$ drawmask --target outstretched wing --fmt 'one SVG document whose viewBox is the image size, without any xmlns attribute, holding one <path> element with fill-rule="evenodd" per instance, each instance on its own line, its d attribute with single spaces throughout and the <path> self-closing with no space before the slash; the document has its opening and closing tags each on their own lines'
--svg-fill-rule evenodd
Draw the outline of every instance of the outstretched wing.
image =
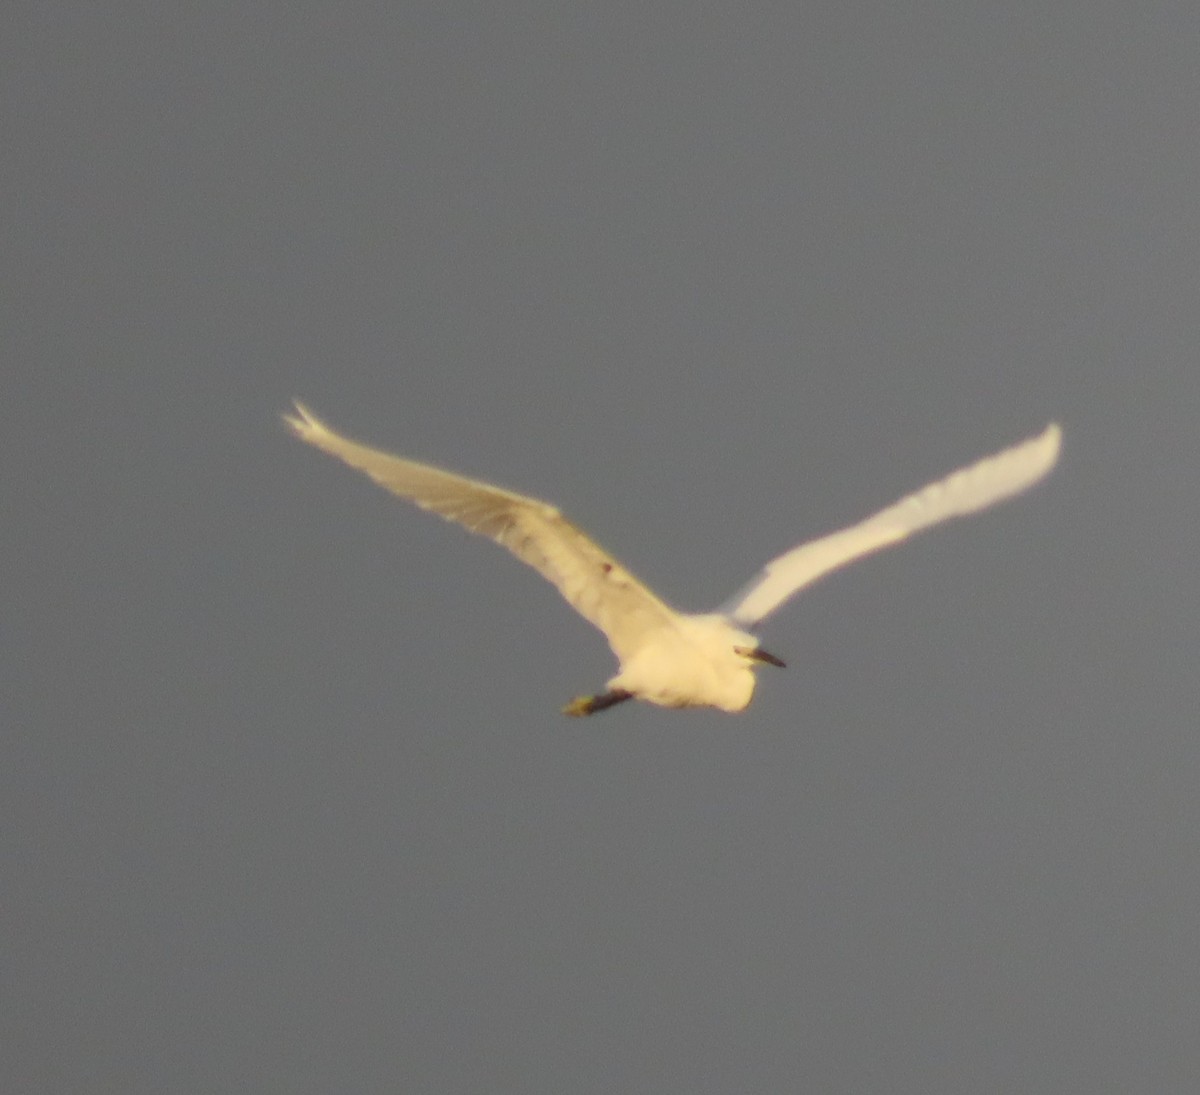
<svg viewBox="0 0 1200 1095">
<path fill-rule="evenodd" d="M 377 450 L 338 435 L 297 401 L 295 415 L 282 416 L 296 436 L 364 473 L 391 492 L 502 545 L 554 584 L 573 608 L 605 634 L 617 658 L 623 661 L 649 632 L 673 624 L 674 612 L 610 555 L 548 503 Z"/>
<path fill-rule="evenodd" d="M 799 546 L 769 562 L 757 576 L 729 600 L 720 610 L 738 623 L 751 628 L 798 591 L 836 568 L 950 518 L 975 512 L 1027 489 L 1046 475 L 1056 463 L 1061 443 L 1061 429 L 1052 422 L 1041 435 L 981 460 L 906 497 L 859 524 Z"/>
</svg>

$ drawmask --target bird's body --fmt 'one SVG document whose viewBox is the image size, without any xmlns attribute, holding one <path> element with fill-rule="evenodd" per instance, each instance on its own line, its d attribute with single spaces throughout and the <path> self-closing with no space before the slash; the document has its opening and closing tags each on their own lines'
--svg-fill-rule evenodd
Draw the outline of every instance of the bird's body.
<svg viewBox="0 0 1200 1095">
<path fill-rule="evenodd" d="M 667 707 L 711 707 L 734 713 L 749 705 L 755 686 L 754 668 L 761 663 L 783 666 L 783 661 L 762 650 L 752 629 L 798 590 L 834 569 L 946 519 L 979 510 L 1028 488 L 1047 474 L 1057 459 L 1062 432 L 1053 423 L 1038 437 L 980 461 L 918 491 L 859 524 L 802 545 L 769 562 L 760 574 L 715 613 L 683 614 L 668 606 L 552 505 L 421 463 L 396 456 L 341 437 L 297 402 L 295 416 L 284 416 L 295 435 L 363 472 L 394 493 L 501 544 L 556 585 L 570 604 L 606 635 L 620 666 L 602 694 L 578 697 L 563 709 L 569 715 L 588 715 L 632 698 Z"/>
<path fill-rule="evenodd" d="M 783 665 L 779 660 L 759 649 L 757 637 L 733 627 L 727 618 L 719 614 L 678 614 L 670 623 L 647 633 L 636 651 L 621 663 L 620 672 L 607 682 L 608 693 L 624 693 L 664 707 L 710 706 L 729 712 L 741 711 L 749 704 L 755 687 L 754 665 L 764 663 Z"/>
</svg>

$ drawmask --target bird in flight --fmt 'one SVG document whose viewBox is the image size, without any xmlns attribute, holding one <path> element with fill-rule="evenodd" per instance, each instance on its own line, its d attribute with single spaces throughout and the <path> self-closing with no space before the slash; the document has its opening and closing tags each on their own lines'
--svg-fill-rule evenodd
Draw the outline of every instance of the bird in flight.
<svg viewBox="0 0 1200 1095">
<path fill-rule="evenodd" d="M 829 572 L 949 518 L 972 513 L 1026 490 L 1044 477 L 1055 465 L 1061 444 L 1061 427 L 1052 422 L 1041 434 L 952 473 L 857 524 L 796 547 L 774 559 L 715 612 L 686 615 L 669 606 L 551 504 L 373 448 L 337 434 L 297 400 L 294 413 L 282 416 L 294 435 L 364 473 L 396 495 L 499 543 L 554 584 L 572 607 L 606 636 L 620 667 L 601 693 L 576 697 L 562 709 L 569 716 L 587 716 L 634 698 L 666 707 L 712 707 L 733 713 L 747 708 L 755 687 L 754 669 L 763 664 L 784 667 L 783 661 L 763 649 L 754 633 L 759 623 L 796 593 Z"/>
</svg>

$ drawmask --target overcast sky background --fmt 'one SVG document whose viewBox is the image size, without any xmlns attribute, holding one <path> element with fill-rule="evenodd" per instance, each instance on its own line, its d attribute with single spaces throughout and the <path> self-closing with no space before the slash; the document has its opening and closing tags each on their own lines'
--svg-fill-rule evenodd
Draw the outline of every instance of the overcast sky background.
<svg viewBox="0 0 1200 1095">
<path fill-rule="evenodd" d="M 3 523 L 3 1090 L 14 1092 L 1193 1092 L 1200 1089 L 1200 620 L 1196 558 L 1200 526 L 1200 9 L 1189 3 L 548 4 L 442 0 L 399 4 L 13 4 L 3 18 Z M 763 643 L 791 666 L 762 672 L 756 702 L 740 717 L 627 705 L 582 722 L 558 709 L 614 672 L 607 644 L 538 577 L 493 547 L 412 509 L 288 436 L 277 418 L 296 395 L 350 435 L 554 500 L 671 602 L 692 610 L 716 605 L 777 551 L 857 519 L 952 468 L 1062 420 L 1063 463 L 1033 494 L 833 575 L 768 622 Z"/>
</svg>

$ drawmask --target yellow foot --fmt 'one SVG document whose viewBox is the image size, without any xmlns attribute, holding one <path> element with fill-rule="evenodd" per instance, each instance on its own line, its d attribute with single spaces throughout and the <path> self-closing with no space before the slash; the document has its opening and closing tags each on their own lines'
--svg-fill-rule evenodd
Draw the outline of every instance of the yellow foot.
<svg viewBox="0 0 1200 1095">
<path fill-rule="evenodd" d="M 569 716 L 576 717 L 586 716 L 592 714 L 595 696 L 582 695 L 574 698 L 562 708 L 562 713 Z"/>
<path fill-rule="evenodd" d="M 588 716 L 633 698 L 633 693 L 622 689 L 613 689 L 597 695 L 588 695 L 576 697 L 563 707 L 562 712 L 567 715 L 576 717 L 583 716 Z"/>
</svg>

